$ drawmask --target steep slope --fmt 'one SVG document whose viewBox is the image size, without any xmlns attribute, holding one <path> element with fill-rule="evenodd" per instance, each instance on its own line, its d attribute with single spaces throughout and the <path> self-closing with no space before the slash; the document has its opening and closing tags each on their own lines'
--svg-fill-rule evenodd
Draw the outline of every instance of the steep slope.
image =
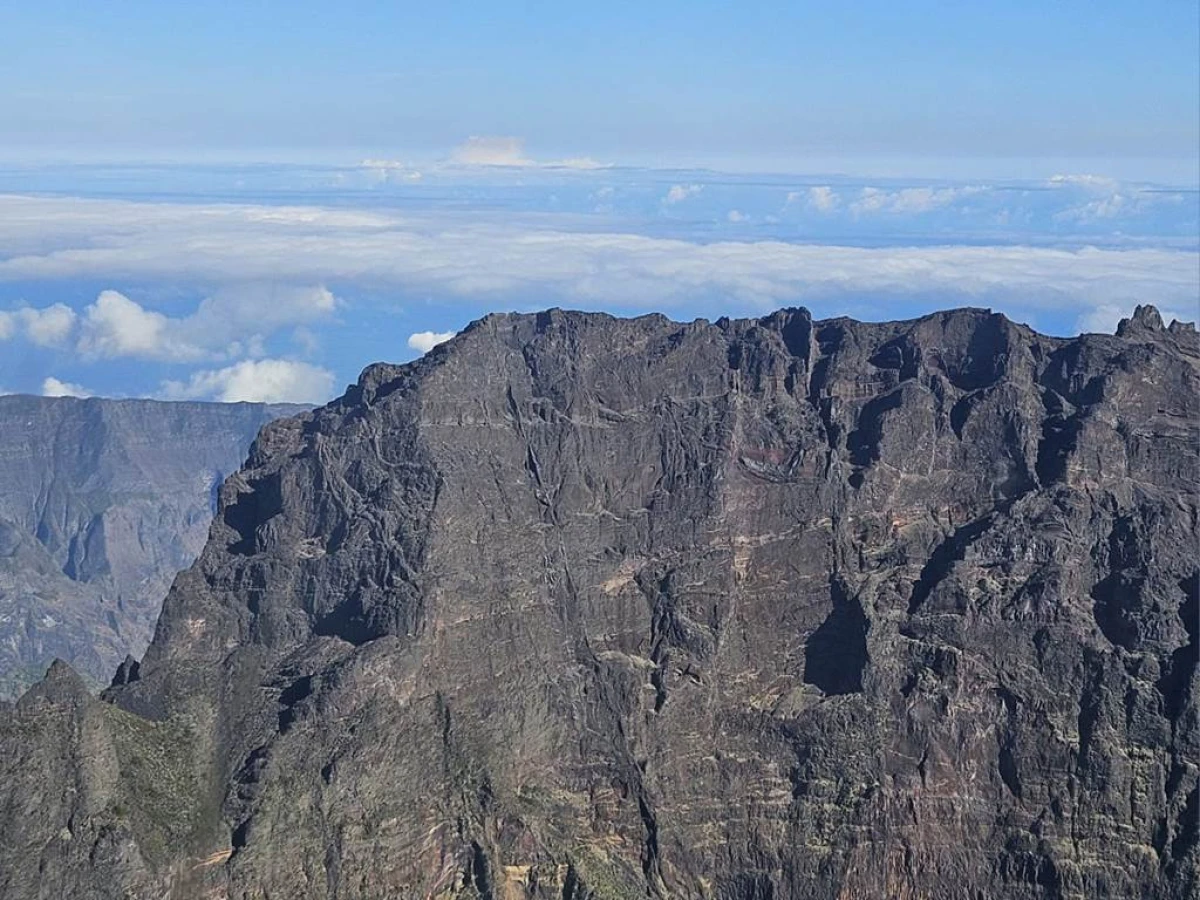
<svg viewBox="0 0 1200 900">
<path fill-rule="evenodd" d="M 302 411 L 303 407 L 254 404 L 173 403 L 138 400 L 51 398 L 0 395 L 0 697 L 13 696 L 39 678 L 56 656 L 66 660 L 99 685 L 106 684 L 117 664 L 129 653 L 141 655 L 151 637 L 160 604 L 175 574 L 193 561 L 205 542 L 217 485 L 240 465 L 260 426 L 279 416 Z"/>
<path fill-rule="evenodd" d="M 103 701 L 87 698 L 61 667 L 19 702 L 0 738 L 0 896 L 299 898 L 722 898 L 1186 898 L 1197 892 L 1197 441 L 1200 344 L 1190 326 L 1166 327 L 1144 307 L 1116 335 L 1050 339 L 983 310 L 958 310 L 904 323 L 815 322 L 801 309 L 753 320 L 686 323 L 565 313 L 489 316 L 411 366 L 371 366 L 341 401 L 264 429 L 244 469 L 225 482 L 207 548 L 173 586 L 141 667 L 125 666 Z"/>
</svg>

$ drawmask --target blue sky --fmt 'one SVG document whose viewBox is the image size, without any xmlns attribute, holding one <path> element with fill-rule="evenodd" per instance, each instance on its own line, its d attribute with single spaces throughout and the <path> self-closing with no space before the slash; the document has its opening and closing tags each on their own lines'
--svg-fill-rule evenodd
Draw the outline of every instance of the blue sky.
<svg viewBox="0 0 1200 900">
<path fill-rule="evenodd" d="M 919 166 L 926 160 L 1011 160 L 1016 176 L 1029 159 L 1089 161 L 1089 170 L 1125 177 L 1193 179 L 1200 118 L 1198 5 L 1182 0 L 1063 2 L 752 2 L 462 3 L 162 2 L 63 3 L 7 4 L 0 30 L 0 110 L 6 154 L 16 157 L 346 161 L 365 155 L 429 158 L 473 134 L 521 135 L 547 155 L 601 157 L 610 162 L 642 166 L 717 165 L 724 168 L 789 169 L 808 160 Z"/>
<path fill-rule="evenodd" d="M 1154 302 L 1169 316 L 1195 320 L 1200 280 L 1200 15 L 1196 2 L 1150 3 L 678 4 L 311 4 L 22 4 L 0 18 L 0 391 L 217 399 L 327 400 L 375 359 L 406 360 L 489 310 L 566 306 L 631 314 L 658 310 L 678 319 L 761 314 L 780 305 L 807 305 L 819 316 L 904 317 L 954 305 L 990 306 L 1053 334 L 1109 329 L 1138 302 Z"/>
</svg>

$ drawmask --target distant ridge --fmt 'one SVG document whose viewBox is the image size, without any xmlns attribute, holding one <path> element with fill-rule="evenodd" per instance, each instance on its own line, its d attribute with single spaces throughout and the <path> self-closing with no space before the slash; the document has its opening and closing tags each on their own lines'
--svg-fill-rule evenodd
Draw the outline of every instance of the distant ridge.
<svg viewBox="0 0 1200 900">
<path fill-rule="evenodd" d="M 188 565 L 203 545 L 219 481 L 241 464 L 255 435 L 265 422 L 308 409 L 304 406 L 0 395 L 0 697 L 14 695 L 39 677 L 53 658 L 64 658 L 96 686 L 106 684 L 125 654 L 141 655 L 150 638 L 161 601 L 175 573 Z"/>
</svg>

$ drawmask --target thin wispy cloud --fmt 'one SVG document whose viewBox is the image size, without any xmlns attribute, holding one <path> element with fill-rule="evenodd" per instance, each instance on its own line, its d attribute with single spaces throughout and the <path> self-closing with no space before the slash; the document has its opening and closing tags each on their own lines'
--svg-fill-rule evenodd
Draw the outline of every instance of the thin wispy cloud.
<svg viewBox="0 0 1200 900">
<path fill-rule="evenodd" d="M 1081 174 L 1060 174 L 1052 175 L 1046 182 L 1047 186 L 1054 187 L 1081 187 L 1091 190 L 1110 191 L 1116 188 L 1119 183 L 1111 177 L 1085 173 Z"/>
<path fill-rule="evenodd" d="M 1079 233 L 1110 242 L 1119 237 L 1146 237 L 1166 233 L 1195 235 L 1197 224 L 1195 191 L 1119 182 L 1109 177 L 1086 175 L 1057 175 L 1043 181 L 1002 184 L 828 184 L 787 191 L 781 210 L 792 220 L 838 219 L 851 227 L 869 228 L 885 222 L 888 228 L 934 227 L 962 237 L 1001 228 L 1007 232 L 1062 236 L 1066 225 L 1083 229 Z"/>
<path fill-rule="evenodd" d="M 583 157 L 569 157 L 558 160 L 553 160 L 542 165 L 546 168 L 556 169 L 556 168 L 586 171 L 610 169 L 612 164 L 596 160 L 587 156 Z"/>
<path fill-rule="evenodd" d="M 451 152 L 449 163 L 458 166 L 479 167 L 526 168 L 558 168 L 582 170 L 596 170 L 609 167 L 589 157 L 573 157 L 555 160 L 536 160 L 526 155 L 524 138 L 512 136 L 471 136 Z"/>
<path fill-rule="evenodd" d="M 420 182 L 424 176 L 420 170 L 410 166 L 399 160 L 379 159 L 364 159 L 360 164 L 360 168 L 368 173 L 374 182 L 411 183 Z"/>
</svg>

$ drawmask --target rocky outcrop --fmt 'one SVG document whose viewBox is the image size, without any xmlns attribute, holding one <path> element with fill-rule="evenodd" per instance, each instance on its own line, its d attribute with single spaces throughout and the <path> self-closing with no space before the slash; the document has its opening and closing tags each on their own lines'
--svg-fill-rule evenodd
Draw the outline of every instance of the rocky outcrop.
<svg viewBox="0 0 1200 900">
<path fill-rule="evenodd" d="M 632 320 L 563 312 L 487 317 L 410 366 L 372 365 L 340 401 L 264 428 L 244 468 L 224 483 L 206 550 L 174 584 L 140 668 L 129 663 L 101 701 L 84 695 L 60 669 L 21 701 L 1 729 L 0 897 L 447 898 L 721 898 L 1184 898 L 1196 895 L 1200 736 L 1197 714 L 1197 439 L 1200 345 L 1194 332 L 1143 309 L 1115 335 L 1051 339 L 984 310 L 960 310 L 892 324 L 813 320 L 801 309 L 759 319 L 678 324 L 656 315 Z"/>
<path fill-rule="evenodd" d="M 142 655 L 150 639 L 161 603 L 176 572 L 189 566 L 204 545 L 219 483 L 241 464 L 258 429 L 272 418 L 301 411 L 304 407 L 255 404 L 171 403 L 137 400 L 49 398 L 0 395 L 0 697 L 14 696 L 39 678 L 56 656 L 68 661 L 96 687 L 106 684 L 118 662 L 128 653 Z"/>
</svg>

